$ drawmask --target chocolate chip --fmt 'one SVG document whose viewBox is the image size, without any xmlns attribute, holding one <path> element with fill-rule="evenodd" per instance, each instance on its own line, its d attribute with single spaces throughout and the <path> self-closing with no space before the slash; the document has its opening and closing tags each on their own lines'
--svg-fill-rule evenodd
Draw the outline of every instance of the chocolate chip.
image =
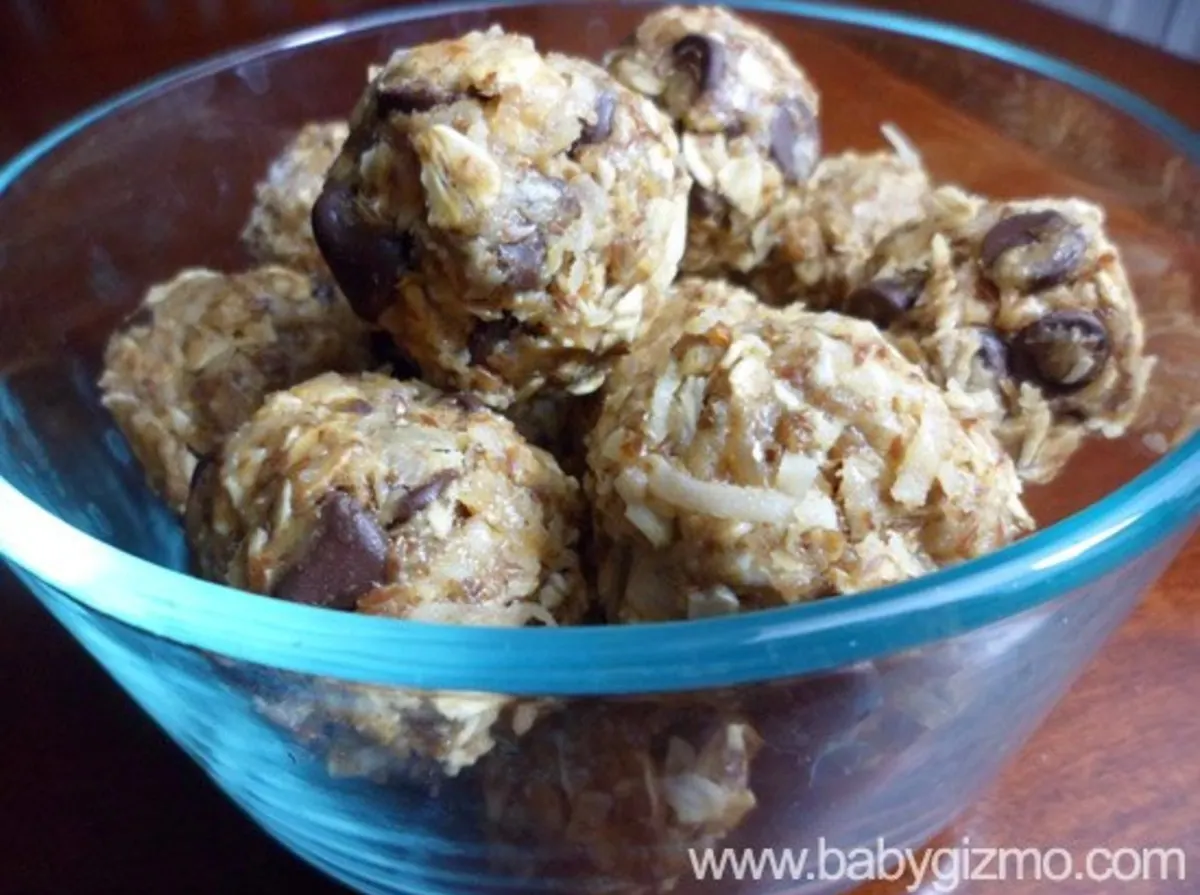
<svg viewBox="0 0 1200 895">
<path fill-rule="evenodd" d="M 376 111 L 379 117 L 395 113 L 410 114 L 427 112 L 439 106 L 449 105 L 464 97 L 463 95 L 423 81 L 416 81 L 393 85 L 379 85 L 376 89 Z"/>
<path fill-rule="evenodd" d="M 1091 313 L 1078 311 L 1055 311 L 1028 325 L 1017 334 L 1012 343 L 1014 370 L 1023 379 L 1034 380 L 1058 391 L 1074 391 L 1086 386 L 1098 377 L 1109 357 L 1111 350 L 1107 331 L 1101 321 Z"/>
<path fill-rule="evenodd" d="M 1001 336 L 993 329 L 985 327 L 977 327 L 978 346 L 976 356 L 985 370 L 996 376 L 1006 376 L 1009 368 L 1009 348 Z"/>
<path fill-rule="evenodd" d="M 1016 285 L 1030 291 L 1040 290 L 1065 282 L 1079 267 L 1087 253 L 1087 240 L 1081 228 L 1055 210 L 1017 214 L 1003 219 L 989 230 L 984 238 L 981 250 L 982 264 L 990 279 L 996 282 L 1002 273 L 996 267 L 1003 257 L 1014 251 L 1022 253 L 1012 262 L 1002 274 L 1017 279 Z"/>
<path fill-rule="evenodd" d="M 777 108 L 770 125 L 770 154 L 787 181 L 796 182 L 807 178 L 815 165 L 819 154 L 820 142 L 816 120 L 808 106 L 797 100 L 787 100 Z"/>
<path fill-rule="evenodd" d="M 500 344 L 506 342 L 520 327 L 515 318 L 509 314 L 495 320 L 480 321 L 475 327 L 468 340 L 468 349 L 472 365 L 484 365 Z"/>
<path fill-rule="evenodd" d="M 449 486 L 461 476 L 457 470 L 444 470 L 433 475 L 429 480 L 407 492 L 398 503 L 395 509 L 394 524 L 404 524 L 410 521 L 414 516 L 434 503 Z"/>
<path fill-rule="evenodd" d="M 536 231 L 521 241 L 500 245 L 497 249 L 497 261 L 507 284 L 517 291 L 526 291 L 538 288 L 542 283 L 544 266 L 546 258 L 546 246 L 541 234 Z"/>
<path fill-rule="evenodd" d="M 353 609 L 359 596 L 384 580 L 388 550 L 387 535 L 376 520 L 353 496 L 336 491 L 322 504 L 315 529 L 301 555 L 281 578 L 274 589 L 274 596 L 294 602 L 345 610 Z"/>
<path fill-rule="evenodd" d="M 685 74 L 696 86 L 698 91 L 702 93 L 710 89 L 723 78 L 725 70 L 725 49 L 722 44 L 705 35 L 693 33 L 685 36 L 674 44 L 671 51 L 676 68 Z"/>
<path fill-rule="evenodd" d="M 915 271 L 895 277 L 875 279 L 852 291 L 846 302 L 846 313 L 858 318 L 872 321 L 881 328 L 885 328 L 905 313 L 918 299 L 924 287 L 925 275 Z"/>
<path fill-rule="evenodd" d="M 446 396 L 447 402 L 456 406 L 468 413 L 473 413 L 482 411 L 487 409 L 487 405 L 476 395 L 470 392 L 457 392 Z"/>
<path fill-rule="evenodd" d="M 393 233 L 363 218 L 349 189 L 335 184 L 327 184 L 314 206 L 312 213 L 312 228 L 317 244 L 337 283 L 355 311 L 365 319 L 374 323 L 392 302 L 395 285 L 400 276 L 414 265 L 415 247 L 411 237 L 405 233 Z"/>
<path fill-rule="evenodd" d="M 581 146 L 599 143 L 605 140 L 611 135 L 616 102 L 616 98 L 613 92 L 606 90 L 598 95 L 594 109 L 595 123 L 584 122 L 580 136 L 572 148 L 572 154 Z"/>
</svg>

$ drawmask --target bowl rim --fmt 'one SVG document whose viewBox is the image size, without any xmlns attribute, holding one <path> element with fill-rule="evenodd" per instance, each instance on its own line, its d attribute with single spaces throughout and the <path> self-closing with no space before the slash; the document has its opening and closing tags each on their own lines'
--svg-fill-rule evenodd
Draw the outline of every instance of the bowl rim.
<svg viewBox="0 0 1200 895">
<path fill-rule="evenodd" d="M 1136 477 L 1092 505 L 1002 550 L 933 574 L 865 593 L 717 619 L 642 625 L 557 628 L 481 628 L 367 617 L 260 598 L 140 559 L 69 525 L 0 477 L 0 552 L 33 590 L 50 585 L 98 612 L 162 638 L 246 662 L 361 683 L 535 695 L 574 695 L 665 692 L 727 686 L 830 669 L 960 634 L 1022 612 L 1086 585 L 1160 546 L 1158 571 L 1194 526 L 1200 507 L 1200 433 L 1196 433 Z M 732 7 L 882 31 L 964 49 L 1041 74 L 1102 100 L 1171 142 L 1192 164 L 1200 164 L 1200 134 L 1132 91 L 1049 55 L 969 29 L 913 15 L 809 0 L 731 0 Z M 289 33 L 167 72 L 88 109 L 36 141 L 0 168 L 0 196 L 42 158 L 97 121 L 165 90 L 280 52 L 429 17 L 548 5 L 537 0 L 435 2 L 363 15 Z M 1140 565 L 1128 587 L 1144 587 L 1151 578 Z"/>
</svg>

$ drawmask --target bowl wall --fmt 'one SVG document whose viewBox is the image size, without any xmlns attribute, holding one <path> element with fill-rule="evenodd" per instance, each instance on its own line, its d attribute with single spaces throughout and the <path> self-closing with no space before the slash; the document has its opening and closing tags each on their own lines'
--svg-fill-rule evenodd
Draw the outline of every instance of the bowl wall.
<svg viewBox="0 0 1200 895">
<path fill-rule="evenodd" d="M 718 839 L 702 822 L 684 830 L 639 790 L 613 786 L 597 730 L 641 748 L 657 795 L 673 792 L 688 758 L 670 744 L 710 744 L 713 732 L 748 724 L 762 741 L 747 780 L 759 804 L 721 846 L 785 847 L 911 845 L 925 841 L 957 814 L 998 772 L 1178 550 L 1193 524 L 1176 517 L 1157 545 L 1099 578 L 974 631 L 951 605 L 928 630 L 899 618 L 879 642 L 926 643 L 915 650 L 874 649 L 869 659 L 821 673 L 736 687 L 628 698 L 617 692 L 566 701 L 532 690 L 498 708 L 509 728 L 524 728 L 552 759 L 530 763 L 526 738 L 447 778 L 401 757 L 402 737 L 450 740 L 434 716 L 449 693 L 357 684 L 246 663 L 215 650 L 183 646 L 89 609 L 85 584 L 68 594 L 17 569 L 49 609 L 240 806 L 301 857 L 361 891 L 387 893 L 650 892 L 679 876 L 679 892 L 809 893 L 844 890 L 853 884 L 813 879 L 700 884 L 691 879 L 686 848 Z M 598 56 L 630 31 L 645 9 L 602 3 L 471 11 L 400 20 L 278 45 L 159 84 L 56 143 L 0 195 L 0 475 L 51 513 L 108 544 L 168 568 L 187 570 L 186 552 L 177 521 L 145 488 L 140 471 L 98 400 L 94 384 L 104 341 L 148 286 L 186 265 L 237 268 L 249 262 L 236 240 L 259 176 L 293 130 L 305 120 L 345 115 L 365 82 L 365 67 L 398 46 L 444 37 L 495 22 L 533 35 L 543 47 Z M 1188 423 L 1200 389 L 1196 314 L 1200 273 L 1200 188 L 1195 135 L 1159 134 L 1145 124 L 1157 114 L 1113 93 L 1127 111 L 1052 79 L 964 49 L 849 22 L 775 15 L 760 18 L 790 46 L 822 89 L 826 149 L 882 149 L 879 124 L 892 121 L 917 145 L 936 177 L 1003 197 L 1068 192 L 1105 204 L 1147 317 L 1151 351 L 1161 356 L 1145 415 L 1132 435 L 1087 446 L 1059 482 L 1031 490 L 1030 503 L 1043 525 L 1064 519 L 1153 465 Z M 553 755 L 619 798 L 605 810 L 583 800 Z M 498 703 L 463 693 L 468 719 Z M 808 4 L 794 5 L 827 17 L 870 17 Z M 1017 61 L 1030 61 L 1013 49 L 994 44 L 983 49 Z M 131 587 L 126 621 L 137 622 L 139 600 Z M 925 27 L 925 34 L 972 44 L 960 35 Z M 854 632 L 831 630 L 828 640 L 854 639 Z M 404 723 L 380 731 L 381 714 Z M 922 31 L 885 16 L 878 23 Z"/>
<path fill-rule="evenodd" d="M 717 860 L 725 848 L 806 851 L 916 848 L 934 837 L 991 783 L 1176 553 L 1187 535 L 1177 535 L 1138 560 L 1044 606 L 958 637 L 821 674 L 732 688 L 636 698 L 606 697 L 560 701 L 521 698 L 522 706 L 551 706 L 513 748 L 505 739 L 487 758 L 449 778 L 433 773 L 377 740 L 365 741 L 347 721 L 379 707 L 447 694 L 361 686 L 253 666 L 162 640 L 89 610 L 39 580 L 22 575 L 49 610 L 240 807 L 296 855 L 356 890 L 383 895 L 505 895 L 656 892 L 809 895 L 850 891 L 855 882 L 819 875 L 814 857 L 798 877 L 714 881 L 695 870 L 707 847 Z M 651 810 L 641 781 L 612 769 L 610 748 L 632 749 L 666 792 L 663 759 L 673 737 L 704 743 L 690 731 L 744 721 L 763 741 L 745 783 L 758 802 L 743 823 L 723 838 L 620 814 Z M 561 782 L 571 775 L 591 775 L 595 788 L 613 796 L 616 818 L 582 826 L 590 802 Z"/>
</svg>

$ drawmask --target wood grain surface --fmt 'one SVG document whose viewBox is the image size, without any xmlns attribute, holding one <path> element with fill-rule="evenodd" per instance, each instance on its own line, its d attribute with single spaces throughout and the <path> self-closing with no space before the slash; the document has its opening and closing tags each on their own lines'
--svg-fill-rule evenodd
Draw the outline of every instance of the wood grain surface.
<svg viewBox="0 0 1200 895">
<path fill-rule="evenodd" d="M 0 685 L 5 711 L 0 733 L 0 895 L 132 893 L 331 893 L 343 890 L 304 867 L 263 835 L 207 781 L 8 574 L 0 570 Z M 1081 858 L 1091 848 L 1177 846 L 1189 851 L 1189 881 L 1058 883 L 1037 880 L 964 883 L 954 891 L 968 895 L 1120 892 L 1129 895 L 1183 895 L 1200 891 L 1200 598 L 1200 539 L 1194 539 L 1133 618 L 1125 625 L 987 797 L 945 834 L 937 845 L 959 845 L 1064 848 Z M 384 5 L 363 0 L 207 0 L 112 0 L 108 3 L 0 1 L 0 160 L 85 106 L 171 66 L 304 24 Z M 879 5 L 962 23 L 1048 50 L 1140 92 L 1194 127 L 1200 127 L 1200 67 L 1017 1 L 880 0 Z M 909 880 L 865 887 L 860 895 L 895 895 L 913 888 Z"/>
</svg>

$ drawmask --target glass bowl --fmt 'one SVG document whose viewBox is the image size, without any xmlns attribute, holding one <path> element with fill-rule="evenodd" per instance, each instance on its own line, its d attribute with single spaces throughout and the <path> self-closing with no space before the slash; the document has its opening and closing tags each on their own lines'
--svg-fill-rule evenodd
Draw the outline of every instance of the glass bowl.
<svg viewBox="0 0 1200 895">
<path fill-rule="evenodd" d="M 0 174 L 0 551 L 43 603 L 238 805 L 300 857 L 354 888 L 371 893 L 692 892 L 718 885 L 697 880 L 703 848 L 909 847 L 927 841 L 988 786 L 1193 531 L 1200 497 L 1200 439 L 1188 437 L 1200 376 L 1196 317 L 1200 268 L 1200 137 L 1136 96 L 1063 63 L 981 35 L 919 19 L 819 3 L 763 2 L 741 4 L 789 45 L 823 90 L 826 148 L 883 148 L 879 125 L 890 120 L 918 146 L 936 177 L 999 196 L 1071 193 L 1105 204 L 1147 317 L 1151 351 L 1160 357 L 1143 417 L 1126 438 L 1088 444 L 1056 483 L 1029 490 L 1029 503 L 1045 528 L 1017 545 L 960 567 L 876 592 L 719 620 L 626 627 L 510 630 L 437 626 L 355 616 L 248 596 L 189 577 L 180 525 L 148 491 L 130 453 L 96 398 L 97 363 L 106 338 L 151 284 L 190 264 L 232 269 L 248 264 L 237 238 L 256 180 L 293 130 L 305 120 L 345 115 L 363 86 L 365 67 L 398 46 L 451 36 L 498 21 L 549 48 L 597 57 L 629 32 L 646 8 L 613 4 L 477 4 L 413 7 L 303 32 L 171 74 L 82 115 L 18 156 Z M 429 771 L 388 738 L 397 717 L 429 741 L 460 750 L 462 769 L 453 776 Z M 722 891 L 815 894 L 854 887 L 808 869 L 718 886 Z"/>
</svg>

